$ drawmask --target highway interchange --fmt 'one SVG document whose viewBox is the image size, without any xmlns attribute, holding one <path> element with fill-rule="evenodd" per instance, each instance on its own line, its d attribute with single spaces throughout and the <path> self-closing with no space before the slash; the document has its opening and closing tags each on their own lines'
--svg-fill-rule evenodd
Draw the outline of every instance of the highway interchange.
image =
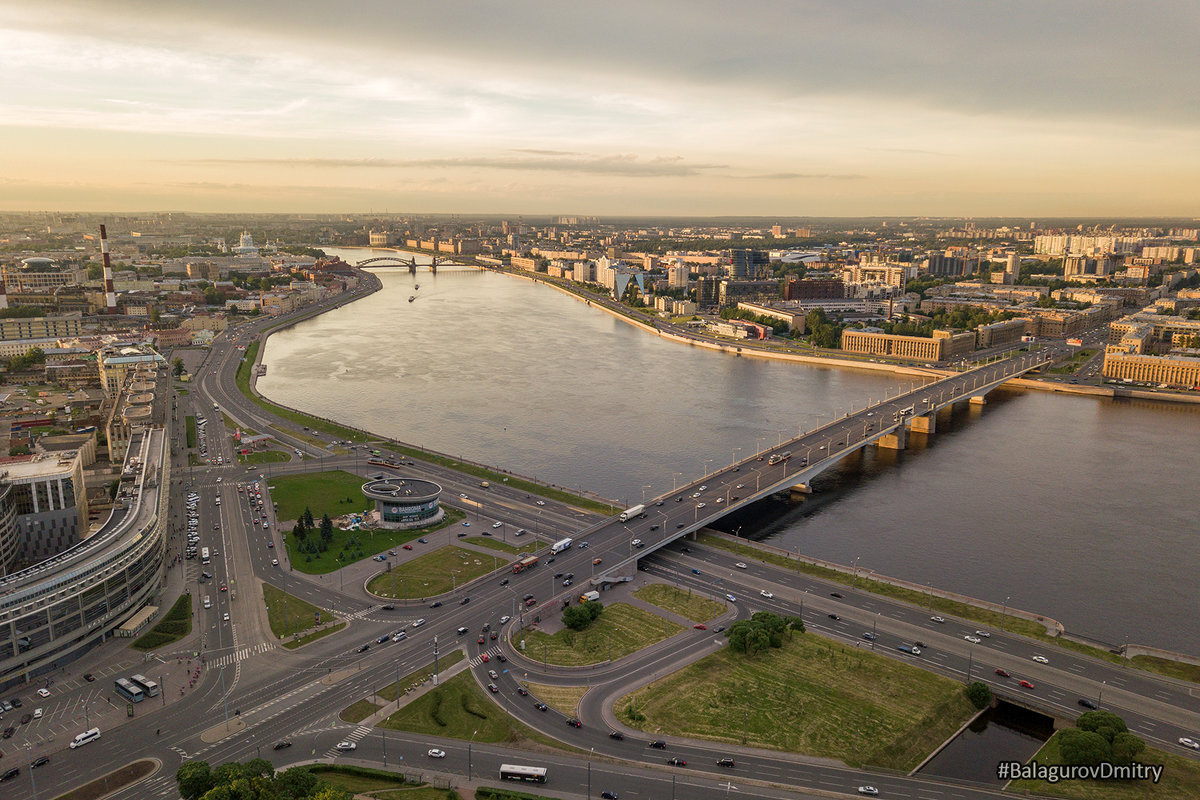
<svg viewBox="0 0 1200 800">
<path fill-rule="evenodd" d="M 161 759 L 160 773 L 115 797 L 176 797 L 173 773 L 185 759 L 202 758 L 212 763 L 261 756 L 280 766 L 315 759 L 347 758 L 333 748 L 341 740 L 356 741 L 353 762 L 493 780 L 501 763 L 534 763 L 551 768 L 550 789 L 598 796 L 601 790 L 618 791 L 622 798 L 815 796 L 807 791 L 853 793 L 859 784 L 877 785 L 884 797 L 961 798 L 1001 796 L 994 788 L 863 772 L 818 759 L 666 737 L 667 751 L 648 749 L 647 736 L 630 730 L 622 742 L 608 737 L 617 724 L 609 707 L 617 698 L 724 645 L 717 631 L 689 630 L 615 663 L 584 671 L 547 668 L 500 641 L 476 646 L 475 633 L 533 593 L 537 606 L 519 610 L 504 632 L 533 615 L 556 613 L 562 600 L 588 588 L 586 578 L 615 574 L 638 558 L 649 575 L 717 598 L 736 597 L 720 625 L 762 609 L 802 616 L 809 629 L 962 680 L 969 671 L 1000 694 L 1066 718 L 1079 713 L 1078 698 L 1095 698 L 1124 717 L 1137 735 L 1179 753 L 1176 738 L 1200 732 L 1200 704 L 1191 686 L 996 631 L 976 644 L 966 640 L 979 626 L 950 618 L 938 624 L 922 609 L 675 538 L 730 507 L 807 479 L 804 467 L 884 433 L 902 409 L 936 397 L 925 387 L 873 410 L 871 417 L 851 415 L 785 444 L 793 460 L 774 465 L 753 457 L 647 503 L 647 515 L 624 525 L 497 484 L 482 492 L 476 479 L 419 460 L 404 472 L 442 484 L 449 504 L 461 493 L 474 518 L 539 532 L 546 543 L 563 534 L 590 544 L 557 554 L 555 568 L 487 576 L 459 589 L 441 608 L 399 603 L 389 612 L 355 580 L 341 586 L 275 565 L 283 543 L 269 503 L 268 476 L 318 469 L 378 472 L 358 455 L 334 455 L 312 443 L 318 436 L 261 409 L 240 394 L 233 378 L 245 346 L 268 321 L 260 320 L 217 338 L 188 396 L 178 398 L 173 438 L 178 476 L 171 501 L 183 530 L 187 491 L 195 491 L 201 544 L 215 551 L 210 566 L 186 561 L 186 585 L 194 595 L 206 664 L 199 682 L 162 714 L 150 709 L 84 750 L 56 752 L 51 762 L 73 762 L 70 770 L 38 770 L 39 797 L 52 795 L 127 763 L 133 753 Z M 532 753 L 341 723 L 337 712 L 374 689 L 430 663 L 435 636 L 443 653 L 462 645 L 482 686 L 489 669 L 503 667 L 494 699 L 515 718 L 577 750 Z M 259 603 L 256 577 L 351 620 L 349 630 L 292 651 L 276 647 Z M 249 469 L 235 463 L 220 413 L 247 428 L 271 432 L 285 445 L 308 454 L 306 461 Z M 579 708 L 583 728 L 568 727 L 559 712 L 535 710 L 532 698 L 517 694 L 517 678 L 538 683 L 593 686 Z M 181 419 L 188 413 L 208 417 L 208 457 L 225 464 L 188 467 Z M 990 385 L 1004 376 L 993 371 L 950 378 Z M 405 627 L 409 635 L 402 643 L 373 644 L 376 637 Z M 252 510 L 245 491 L 257 480 L 267 502 Z M 928 644 L 919 658 L 895 649 L 918 640 Z M 507 664 L 479 662 L 483 651 L 508 654 Z M 565 589 L 553 575 L 574 571 L 577 585 Z M 436 745 L 448 758 L 434 762 L 423 754 Z M 737 759 L 733 771 L 715 766 L 723 756 Z M 688 767 L 666 767 L 668 757 L 687 759 Z M 1035 690 L 1019 689 L 1017 678 L 1030 679 Z M 270 746 L 284 739 L 294 746 L 275 752 Z M 198 600 L 207 593 L 214 602 L 206 611 Z M 472 631 L 465 641 L 455 633 L 460 625 Z M 1011 680 L 995 675 L 996 667 L 1012 672 Z M 873 643 L 861 639 L 871 629 L 879 634 Z"/>
</svg>

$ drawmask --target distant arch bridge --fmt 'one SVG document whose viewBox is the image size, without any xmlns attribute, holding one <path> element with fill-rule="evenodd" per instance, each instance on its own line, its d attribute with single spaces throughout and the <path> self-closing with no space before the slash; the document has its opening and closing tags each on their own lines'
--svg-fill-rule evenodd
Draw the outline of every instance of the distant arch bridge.
<svg viewBox="0 0 1200 800">
<path fill-rule="evenodd" d="M 431 272 L 436 273 L 438 265 L 451 263 L 451 259 L 440 256 L 431 256 L 432 261 L 427 265 L 418 264 L 415 256 L 404 257 L 400 256 L 377 256 L 358 262 L 355 266 L 361 267 L 372 266 L 407 266 L 410 272 L 415 274 L 418 266 L 428 266 Z"/>
</svg>

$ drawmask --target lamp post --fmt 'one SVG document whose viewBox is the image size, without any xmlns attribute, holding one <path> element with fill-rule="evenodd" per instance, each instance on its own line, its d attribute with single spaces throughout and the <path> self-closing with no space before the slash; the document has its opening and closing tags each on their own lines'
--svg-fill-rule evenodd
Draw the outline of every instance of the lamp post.
<svg viewBox="0 0 1200 800">
<path fill-rule="evenodd" d="M 642 491 L 642 503 L 644 504 L 646 500 L 646 490 L 653 487 L 651 485 L 644 485 L 641 487 Z"/>
<path fill-rule="evenodd" d="M 973 667 L 973 651 L 976 643 L 971 643 L 969 655 L 969 662 L 966 682 L 970 685 L 972 673 Z"/>
<path fill-rule="evenodd" d="M 1098 694 L 1096 704 L 1098 709 L 1101 703 L 1102 697 L 1103 689 L 1106 685 L 1106 681 L 1102 681 L 1102 684 Z"/>
<path fill-rule="evenodd" d="M 1007 609 L 1007 605 L 1012 596 L 1008 596 L 1005 600 L 1002 612 L 1001 626 L 1001 631 L 1005 630 L 1004 629 L 1004 625 L 1005 617 Z"/>
<path fill-rule="evenodd" d="M 712 463 L 713 459 L 708 459 L 704 460 L 704 477 L 707 478 L 707 470 L 708 464 Z"/>
<path fill-rule="evenodd" d="M 677 478 L 683 475 L 682 473 L 673 473 L 673 492 L 677 490 Z"/>
<path fill-rule="evenodd" d="M 468 780 L 471 780 L 472 776 L 472 754 L 473 738 L 478 732 L 476 729 L 471 736 L 468 745 Z"/>
<path fill-rule="evenodd" d="M 737 460 L 736 455 L 743 449 L 740 447 L 732 448 L 731 461 L 731 466 L 735 465 Z"/>
</svg>

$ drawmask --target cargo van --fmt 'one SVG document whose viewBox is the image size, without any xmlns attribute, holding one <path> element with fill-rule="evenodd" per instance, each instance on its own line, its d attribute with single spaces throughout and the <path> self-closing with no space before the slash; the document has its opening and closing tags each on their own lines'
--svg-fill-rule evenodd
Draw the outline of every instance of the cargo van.
<svg viewBox="0 0 1200 800">
<path fill-rule="evenodd" d="M 70 748 L 73 749 L 84 745 L 96 739 L 100 738 L 101 732 L 98 727 L 94 727 L 89 730 L 74 737 L 70 744 Z"/>
</svg>

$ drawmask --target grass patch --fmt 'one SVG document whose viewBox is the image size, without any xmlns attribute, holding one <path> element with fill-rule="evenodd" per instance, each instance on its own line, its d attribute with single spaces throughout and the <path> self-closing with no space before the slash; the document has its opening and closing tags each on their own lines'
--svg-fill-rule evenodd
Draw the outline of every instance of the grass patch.
<svg viewBox="0 0 1200 800">
<path fill-rule="evenodd" d="M 376 696 L 391 702 L 395 701 L 402 690 L 419 685 L 432 678 L 434 671 L 434 666 L 432 662 L 425 667 L 411 673 L 395 683 L 390 683 L 376 692 Z M 439 657 L 439 672 L 443 672 L 465 658 L 465 652 L 459 648 Z"/>
<path fill-rule="evenodd" d="M 189 396 L 189 390 L 182 388 L 176 388 L 175 391 L 177 395 L 182 396 Z"/>
<path fill-rule="evenodd" d="M 466 537 L 463 541 L 508 553 L 516 554 L 521 553 L 530 552 L 538 549 L 539 545 L 536 539 L 532 539 L 517 547 L 495 539 L 491 537 L 479 536 Z"/>
<path fill-rule="evenodd" d="M 562 630 L 552 635 L 536 630 L 527 630 L 513 634 L 516 638 L 525 640 L 527 657 L 562 666 L 580 666 L 618 659 L 671 636 L 683 630 L 681 626 L 645 610 L 623 603 L 617 602 L 604 607 L 602 614 L 585 631 Z"/>
<path fill-rule="evenodd" d="M 186 593 L 179 597 L 167 614 L 149 631 L 134 641 L 130 646 L 138 650 L 149 651 L 177 641 L 190 633 L 192 625 L 191 618 L 191 595 Z"/>
<path fill-rule="evenodd" d="M 404 787 L 408 785 L 403 774 L 349 765 L 316 765 L 310 767 L 308 771 L 324 783 L 355 794 Z"/>
<path fill-rule="evenodd" d="M 513 476 L 500 474 L 486 468 L 397 443 L 377 443 L 377 449 L 385 449 L 415 459 L 447 467 L 493 482 L 505 483 L 522 491 L 562 502 L 584 510 L 605 514 L 615 514 L 615 506 Z M 280 417 L 340 439 L 359 443 L 380 442 L 380 438 L 364 431 L 314 417 L 282 407 L 252 393 L 249 387 L 250 372 L 261 343 L 257 341 L 249 344 L 236 374 L 236 382 L 239 389 L 245 396 L 261 408 Z"/>
<path fill-rule="evenodd" d="M 270 626 L 276 637 L 292 636 L 315 627 L 332 622 L 335 618 L 332 614 L 267 583 L 263 583 L 264 601 L 267 607 Z"/>
<path fill-rule="evenodd" d="M 976 712 L 966 698 L 964 685 L 914 666 L 810 634 L 800 635 L 752 659 L 725 648 L 619 700 L 614 708 L 620 720 L 650 733 L 666 733 L 741 745 L 744 731 L 747 745 L 840 759 L 848 764 L 909 770 Z"/>
<path fill-rule="evenodd" d="M 525 683 L 532 696 L 568 717 L 576 716 L 578 707 L 584 695 L 590 687 L 586 686 L 559 686 L 530 683 Z"/>
<path fill-rule="evenodd" d="M 328 514 L 331 518 L 373 507 L 362 494 L 363 478 L 341 470 L 273 477 L 269 488 L 271 501 L 277 505 L 277 519 L 293 521 L 299 519 L 306 508 L 310 509 L 315 519 L 319 521 L 323 514 Z"/>
<path fill-rule="evenodd" d="M 355 702 L 345 708 L 339 713 L 339 717 L 342 721 L 354 724 L 358 723 L 365 719 L 383 707 L 383 706 L 366 699 L 362 699 Z"/>
<path fill-rule="evenodd" d="M 1066 637 L 1051 636 L 1040 622 L 1002 614 L 986 608 L 934 596 L 931 603 L 929 594 L 861 577 L 856 581 L 853 575 L 807 563 L 776 553 L 759 550 L 743 542 L 736 543 L 712 534 L 700 533 L 697 538 L 698 543 L 737 554 L 742 558 L 751 558 L 911 604 L 915 606 L 931 609 L 930 613 L 950 614 L 999 630 L 1003 619 L 1003 630 L 1037 640 L 1040 642 L 1116 664 L 1122 663 L 1122 657 L 1105 649 L 1082 643 Z M 1164 659 L 1138 656 L 1130 660 L 1130 664 L 1146 671 L 1200 683 L 1200 666 L 1182 664 Z"/>
<path fill-rule="evenodd" d="M 1012 781 L 1006 788 L 1008 792 L 1090 800 L 1138 800 L 1151 796 L 1158 800 L 1189 800 L 1200 796 L 1200 762 L 1148 747 L 1135 759 L 1141 763 L 1165 765 L 1162 778 L 1156 786 L 1148 782 L 1120 781 L 1066 780 L 1051 784 L 1045 781 L 1027 780 Z M 1063 764 L 1058 737 L 1055 733 L 1032 758 L 1040 764 Z"/>
<path fill-rule="evenodd" d="M 677 614 L 698 623 L 709 621 L 726 611 L 723 605 L 701 595 L 666 584 L 650 584 L 634 591 L 632 595 L 646 602 Z"/>
<path fill-rule="evenodd" d="M 186 431 L 186 447 L 191 448 L 196 447 L 197 439 L 197 432 L 196 419 L 192 414 L 185 417 Z"/>
<path fill-rule="evenodd" d="M 238 454 L 236 457 L 239 462 L 245 464 L 253 464 L 287 462 L 293 457 L 289 453 L 276 450 L 266 450 L 264 451 L 256 451 L 246 454 Z"/>
<path fill-rule="evenodd" d="M 298 548 L 299 543 L 289 532 L 285 532 L 285 542 L 293 569 L 310 574 L 325 574 L 344 566 L 431 534 L 455 523 L 462 518 L 463 514 L 453 509 L 445 508 L 445 518 L 435 525 L 421 529 L 405 530 L 371 529 L 356 531 L 342 531 L 334 528 L 333 538 L 324 552 L 314 553 L 299 553 Z M 309 532 L 309 537 L 319 536 L 319 533 Z"/>
<path fill-rule="evenodd" d="M 371 792 L 370 796 L 379 800 L 462 800 L 461 796 L 452 789 L 443 789 L 430 786 L 419 786 L 401 789 Z"/>
<path fill-rule="evenodd" d="M 282 645 L 287 649 L 297 649 L 319 639 L 337 632 L 346 627 L 348 623 L 340 622 L 323 629 L 291 641 L 286 642 Z"/>
<path fill-rule="evenodd" d="M 528 793 L 506 789 L 495 789 L 487 787 L 479 787 L 475 793 L 475 800 L 556 800 L 556 798 L 551 798 L 541 795 L 536 795 Z"/>
<path fill-rule="evenodd" d="M 140 760 L 115 770 L 80 787 L 56 796 L 54 800 L 98 800 L 140 781 L 154 772 L 157 767 L 156 762 L 149 760 Z"/>
<path fill-rule="evenodd" d="M 425 598 L 450 592 L 456 587 L 504 566 L 508 562 L 453 545 L 449 545 L 395 566 L 371 579 L 367 587 L 369 592 L 382 597 L 401 599 Z"/>
</svg>

